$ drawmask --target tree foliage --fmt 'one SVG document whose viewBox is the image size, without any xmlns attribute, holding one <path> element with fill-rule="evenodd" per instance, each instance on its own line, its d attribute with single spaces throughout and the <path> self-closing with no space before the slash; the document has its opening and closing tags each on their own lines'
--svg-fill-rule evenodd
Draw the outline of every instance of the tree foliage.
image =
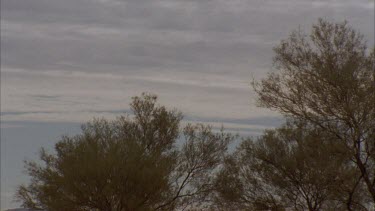
<svg viewBox="0 0 375 211">
<path fill-rule="evenodd" d="M 198 207 L 205 204 L 204 200 L 208 198 L 212 187 L 212 174 L 222 161 L 229 143 L 234 137 L 223 132 L 214 134 L 211 127 L 202 125 L 188 125 L 180 130 L 181 113 L 156 105 L 156 96 L 144 94 L 140 97 L 134 97 L 131 107 L 135 117 L 123 116 L 113 121 L 98 119 L 83 125 L 81 134 L 71 137 L 65 136 L 55 144 L 55 153 L 51 154 L 42 149 L 40 155 L 41 162 L 26 161 L 26 170 L 32 181 L 27 185 L 22 185 L 18 188 L 17 197 L 24 207 L 49 210 L 132 210 L 171 210 L 188 206 Z M 185 141 L 182 148 L 176 147 L 176 141 L 180 138 Z"/>
<path fill-rule="evenodd" d="M 347 184 L 350 188 L 357 183 L 359 175 L 348 159 L 348 152 L 344 144 L 338 141 L 336 137 L 320 128 L 301 122 L 289 122 L 279 129 L 269 130 L 256 140 L 248 139 L 242 142 L 235 153 L 226 159 L 225 166 L 220 172 L 216 179 L 218 194 L 218 202 L 221 207 L 235 208 L 241 210 L 345 210 L 348 206 L 355 210 L 365 210 L 366 200 L 360 187 L 354 189 L 347 189 Z"/>
<path fill-rule="evenodd" d="M 350 152 L 352 160 L 360 174 L 361 182 L 365 183 L 368 193 L 375 203 L 375 58 L 374 49 L 368 50 L 362 35 L 353 29 L 346 23 L 331 23 L 321 19 L 314 26 L 309 36 L 300 31 L 293 32 L 288 39 L 282 41 L 280 45 L 275 48 L 275 66 L 278 72 L 270 73 L 266 79 L 254 83 L 254 87 L 259 96 L 259 105 L 276 110 L 288 116 L 306 121 L 321 128 L 343 142 Z"/>
</svg>

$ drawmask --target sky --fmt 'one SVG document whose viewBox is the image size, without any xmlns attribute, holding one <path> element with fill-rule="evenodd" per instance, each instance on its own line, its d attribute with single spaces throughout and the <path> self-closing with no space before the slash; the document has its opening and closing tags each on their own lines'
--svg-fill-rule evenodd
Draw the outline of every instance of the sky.
<svg viewBox="0 0 375 211">
<path fill-rule="evenodd" d="M 292 31 L 299 27 L 309 32 L 312 25 L 321 17 L 331 21 L 348 21 L 350 25 L 362 33 L 370 46 L 374 45 L 374 0 L 368 0 L 92 0 L 1 0 L 1 209 L 18 207 L 19 203 L 12 201 L 15 188 L 28 180 L 23 171 L 23 159 L 36 159 L 40 147 L 51 148 L 63 134 L 73 135 L 80 131 L 80 125 L 96 117 L 113 118 L 129 111 L 130 98 L 145 92 L 158 94 L 160 104 L 179 109 L 185 116 L 185 122 L 205 122 L 219 128 L 222 124 L 229 131 L 252 136 L 259 135 L 264 129 L 278 126 L 283 120 L 277 113 L 256 106 L 256 96 L 250 84 L 253 79 L 259 80 L 270 71 L 275 71 L 272 66 L 273 48 Z"/>
</svg>

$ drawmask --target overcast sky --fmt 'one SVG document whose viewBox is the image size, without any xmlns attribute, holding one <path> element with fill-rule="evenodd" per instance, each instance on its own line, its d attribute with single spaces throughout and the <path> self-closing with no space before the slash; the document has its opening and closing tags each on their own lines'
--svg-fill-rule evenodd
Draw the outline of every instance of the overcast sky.
<svg viewBox="0 0 375 211">
<path fill-rule="evenodd" d="M 1 162 L 2 166 L 1 209 L 20 206 L 10 201 L 16 185 L 27 180 L 22 174 L 22 159 L 34 157 L 41 146 L 52 146 L 61 134 L 73 134 L 79 131 L 79 124 L 99 116 L 111 118 L 129 110 L 130 97 L 145 92 L 157 93 L 162 104 L 181 110 L 186 115 L 186 121 L 197 121 L 206 122 L 219 126 L 223 123 L 229 130 L 255 136 L 264 129 L 281 124 L 277 114 L 255 106 L 255 96 L 250 86 L 251 77 L 259 79 L 272 69 L 273 48 L 294 29 L 300 27 L 309 31 L 311 26 L 320 17 L 333 21 L 347 21 L 364 35 L 370 45 L 374 45 L 374 1 L 367 0 L 202 0 L 18 0 L 1 0 Z"/>
</svg>

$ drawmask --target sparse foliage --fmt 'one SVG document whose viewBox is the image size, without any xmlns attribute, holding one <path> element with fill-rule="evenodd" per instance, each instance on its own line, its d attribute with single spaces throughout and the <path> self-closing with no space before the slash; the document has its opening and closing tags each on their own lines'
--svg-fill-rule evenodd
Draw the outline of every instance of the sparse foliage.
<svg viewBox="0 0 375 211">
<path fill-rule="evenodd" d="M 321 19 L 314 25 L 310 37 L 299 31 L 294 32 L 287 40 L 283 40 L 280 45 L 275 48 L 275 66 L 279 71 L 271 74 L 260 82 L 255 82 L 254 87 L 259 96 L 259 105 L 276 110 L 288 116 L 306 121 L 321 128 L 325 131 L 335 136 L 349 149 L 353 163 L 359 172 L 361 180 L 366 186 L 367 192 L 371 197 L 374 204 L 375 200 L 375 60 L 374 49 L 368 50 L 362 35 L 350 27 L 346 22 L 334 24 Z"/>
<path fill-rule="evenodd" d="M 266 131 L 264 135 L 256 140 L 244 140 L 235 153 L 227 159 L 224 167 L 217 176 L 218 204 L 222 207 L 234 208 L 240 210 L 308 210 L 312 211 L 321 210 L 343 210 L 347 208 L 348 202 L 353 210 L 365 210 L 365 201 L 361 189 L 357 188 L 350 193 L 342 187 L 343 184 L 356 183 L 359 177 L 358 173 L 350 163 L 345 145 L 335 137 L 319 128 L 303 123 L 290 122 L 284 126 L 278 129 Z"/>
<path fill-rule="evenodd" d="M 55 153 L 51 154 L 42 149 L 40 155 L 41 162 L 26 161 L 27 174 L 32 178 L 30 184 L 19 186 L 17 194 L 18 200 L 22 202 L 24 207 L 36 209 L 55 210 L 114 210 L 118 211 L 153 210 L 171 210 L 191 205 L 198 207 L 209 194 L 212 188 L 211 174 L 222 162 L 228 143 L 234 138 L 230 134 L 213 132 L 211 127 L 200 125 L 189 125 L 182 130 L 186 141 L 181 149 L 175 145 L 180 135 L 180 121 L 183 117 L 179 112 L 156 105 L 156 96 L 144 94 L 140 97 L 134 97 L 131 106 L 135 117 L 123 116 L 113 121 L 108 121 L 103 119 L 95 120 L 84 125 L 81 134 L 71 137 L 63 137 L 55 146 Z"/>
</svg>

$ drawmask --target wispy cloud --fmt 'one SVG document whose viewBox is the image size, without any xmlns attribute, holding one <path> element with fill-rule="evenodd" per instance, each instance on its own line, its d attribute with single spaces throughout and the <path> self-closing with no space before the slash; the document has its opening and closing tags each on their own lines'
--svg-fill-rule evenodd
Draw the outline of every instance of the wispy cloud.
<svg viewBox="0 0 375 211">
<path fill-rule="evenodd" d="M 252 118 L 260 116 L 275 116 L 274 113 L 255 107 L 255 97 L 250 86 L 251 77 L 263 77 L 272 68 L 272 47 L 299 25 L 308 28 L 319 16 L 337 20 L 348 19 L 351 24 L 363 32 L 371 45 L 374 36 L 373 15 L 373 1 L 361 0 L 298 1 L 294 0 L 268 1 L 219 0 L 185 1 L 164 0 L 160 1 L 78 0 L 59 1 L 55 0 L 5 0 L 2 4 L 2 34 L 1 38 L 2 80 L 2 112 L 9 114 L 3 117 L 10 120 L 65 121 L 70 118 L 74 121 L 86 121 L 90 115 L 112 116 L 112 112 L 93 112 L 97 110 L 114 111 L 128 108 L 131 96 L 138 95 L 142 92 L 152 92 L 160 95 L 161 103 L 178 108 L 188 115 L 194 116 L 230 118 Z M 20 115 L 9 115 L 10 112 L 20 112 Z"/>
</svg>

